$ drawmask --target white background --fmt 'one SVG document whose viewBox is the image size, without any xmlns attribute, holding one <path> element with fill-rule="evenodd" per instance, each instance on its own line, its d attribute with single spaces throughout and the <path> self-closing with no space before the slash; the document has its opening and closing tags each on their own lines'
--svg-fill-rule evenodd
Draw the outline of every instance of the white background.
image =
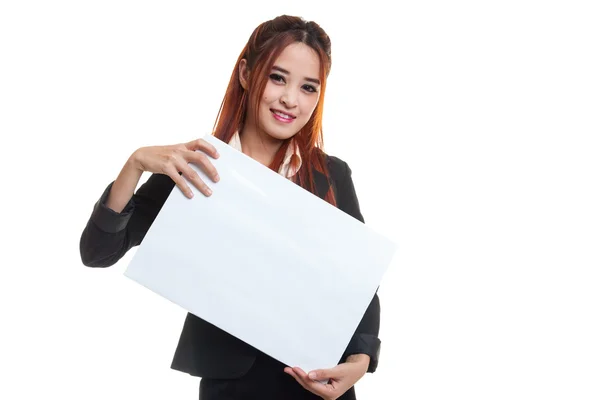
<svg viewBox="0 0 600 400">
<path fill-rule="evenodd" d="M 326 98 L 324 127 L 327 151 L 350 163 L 366 222 L 399 243 L 400 253 L 381 285 L 383 343 L 379 370 L 358 383 L 360 399 L 600 399 L 600 175 L 600 50 L 600 15 L 591 1 L 411 2 L 396 4 L 371 1 L 360 4 L 305 1 L 286 6 L 277 2 L 46 1 L 12 0 L 0 4 L 0 131 L 2 139 L 2 232 L 0 376 L 0 399 L 196 399 L 199 379 L 169 369 L 186 312 L 122 276 L 132 252 L 113 268 L 93 270 L 81 265 L 78 239 L 96 200 L 136 147 L 189 141 L 210 131 L 236 58 L 256 24 L 286 12 L 318 21 L 330 35 L 333 43 L 333 66 Z"/>
</svg>

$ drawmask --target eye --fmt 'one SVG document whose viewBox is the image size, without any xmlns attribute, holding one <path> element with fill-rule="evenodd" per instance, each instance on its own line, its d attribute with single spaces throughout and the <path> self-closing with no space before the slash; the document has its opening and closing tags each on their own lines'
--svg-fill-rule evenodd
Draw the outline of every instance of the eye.
<svg viewBox="0 0 600 400">
<path fill-rule="evenodd" d="M 283 76 L 279 74 L 274 73 L 270 75 L 270 79 L 271 79 L 276 82 L 286 83 L 285 82 L 285 80 Z"/>
<path fill-rule="evenodd" d="M 307 85 L 303 85 L 303 89 L 309 92 L 317 92 L 317 91 L 316 87 L 315 87 L 311 85 L 305 84 Z"/>
</svg>

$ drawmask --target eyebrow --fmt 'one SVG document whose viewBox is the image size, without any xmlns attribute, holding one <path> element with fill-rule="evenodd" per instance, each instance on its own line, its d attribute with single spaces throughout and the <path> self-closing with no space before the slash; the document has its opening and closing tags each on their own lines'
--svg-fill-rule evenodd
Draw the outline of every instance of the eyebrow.
<svg viewBox="0 0 600 400">
<path fill-rule="evenodd" d="M 289 71 L 285 70 L 285 69 L 278 66 L 273 66 L 273 70 L 276 70 L 285 74 L 290 74 Z M 306 77 L 304 79 L 307 81 L 320 85 L 320 80 L 318 79 Z"/>
</svg>

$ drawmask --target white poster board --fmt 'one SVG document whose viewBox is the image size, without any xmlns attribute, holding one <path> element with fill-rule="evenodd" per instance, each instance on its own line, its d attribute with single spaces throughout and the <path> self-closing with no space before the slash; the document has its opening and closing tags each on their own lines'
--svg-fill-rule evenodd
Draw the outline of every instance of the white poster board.
<svg viewBox="0 0 600 400">
<path fill-rule="evenodd" d="M 213 195 L 207 198 L 192 186 L 195 196 L 189 200 L 175 187 L 125 271 L 126 276 L 199 317 L 217 326 L 289 366 L 299 366 L 306 371 L 336 366 L 359 323 L 396 251 L 396 245 L 357 220 L 214 137 L 209 135 L 205 139 L 214 145 L 221 157 L 212 161 L 219 173 L 220 181 L 214 184 L 198 167 L 192 166 L 213 189 Z"/>
</svg>

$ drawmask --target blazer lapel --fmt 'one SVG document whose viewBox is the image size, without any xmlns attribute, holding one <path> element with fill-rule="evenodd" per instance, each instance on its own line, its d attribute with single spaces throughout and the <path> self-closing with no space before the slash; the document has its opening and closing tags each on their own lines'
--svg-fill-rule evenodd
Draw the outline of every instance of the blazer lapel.
<svg viewBox="0 0 600 400">
<path fill-rule="evenodd" d="M 318 196 L 322 199 L 325 199 L 325 195 L 326 196 L 329 189 L 329 182 L 326 176 L 322 173 L 314 169 L 313 170 L 314 182 L 316 187 Z"/>
</svg>

